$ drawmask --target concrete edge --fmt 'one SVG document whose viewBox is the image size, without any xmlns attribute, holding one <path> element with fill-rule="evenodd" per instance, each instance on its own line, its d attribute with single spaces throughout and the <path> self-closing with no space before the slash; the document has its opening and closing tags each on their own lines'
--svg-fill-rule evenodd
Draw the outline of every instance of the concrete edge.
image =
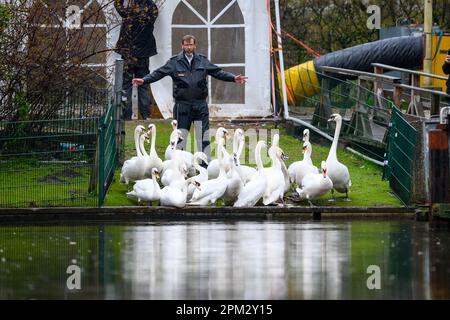
<svg viewBox="0 0 450 320">
<path fill-rule="evenodd" d="M 111 207 L 91 208 L 75 207 L 65 208 L 61 207 L 49 208 L 26 208 L 0 209 L 0 222 L 29 221 L 53 221 L 76 220 L 84 221 L 91 220 L 121 220 L 125 221 L 154 220 L 162 220 L 217 219 L 255 220 L 264 219 L 297 219 L 301 218 L 316 219 L 338 219 L 343 218 L 348 219 L 357 218 L 411 219 L 415 217 L 415 209 L 406 207 L 286 207 L 255 207 L 245 208 L 223 207 L 188 207 L 180 209 L 176 208 L 162 207 L 129 206 L 127 207 Z"/>
</svg>

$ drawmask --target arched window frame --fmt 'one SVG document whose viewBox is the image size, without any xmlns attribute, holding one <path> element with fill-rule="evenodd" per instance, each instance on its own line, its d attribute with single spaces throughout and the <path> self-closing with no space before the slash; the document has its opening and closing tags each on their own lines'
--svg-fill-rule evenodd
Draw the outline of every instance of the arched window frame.
<svg viewBox="0 0 450 320">
<path fill-rule="evenodd" d="M 209 60 L 217 65 L 222 68 L 233 67 L 241 67 L 245 69 L 246 64 L 245 61 L 245 56 L 244 58 L 244 62 L 240 63 L 215 63 L 212 59 L 212 29 L 233 28 L 243 28 L 245 35 L 245 18 L 242 14 L 242 16 L 244 23 L 228 24 L 215 24 L 235 3 L 239 8 L 241 10 L 239 6 L 238 0 L 231 0 L 229 4 L 227 4 L 211 21 L 211 0 L 207 0 L 207 15 L 206 19 L 186 0 L 181 0 L 178 5 L 178 7 L 182 3 L 188 7 L 200 20 L 204 25 L 184 24 L 171 24 L 172 30 L 175 28 L 184 29 L 182 28 L 189 29 L 198 28 L 207 30 L 207 35 L 208 47 L 207 56 Z M 212 84 L 211 77 L 209 77 L 208 86 L 208 99 L 209 104 L 213 104 L 212 88 Z M 242 102 L 243 105 L 245 102 L 245 96 Z M 244 42 L 245 44 L 245 37 Z"/>
</svg>

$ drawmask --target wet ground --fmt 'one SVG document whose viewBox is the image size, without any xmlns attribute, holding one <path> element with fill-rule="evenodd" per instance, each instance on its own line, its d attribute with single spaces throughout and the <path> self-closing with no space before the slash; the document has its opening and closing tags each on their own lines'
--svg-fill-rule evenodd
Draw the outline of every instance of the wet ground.
<svg viewBox="0 0 450 320">
<path fill-rule="evenodd" d="M 163 222 L 140 224 L 103 224 L 91 223 L 76 225 L 0 225 L 0 299 L 450 299 L 450 230 L 432 229 L 428 224 L 408 220 L 390 221 L 368 220 L 353 221 L 225 222 L 218 221 L 202 222 Z"/>
</svg>

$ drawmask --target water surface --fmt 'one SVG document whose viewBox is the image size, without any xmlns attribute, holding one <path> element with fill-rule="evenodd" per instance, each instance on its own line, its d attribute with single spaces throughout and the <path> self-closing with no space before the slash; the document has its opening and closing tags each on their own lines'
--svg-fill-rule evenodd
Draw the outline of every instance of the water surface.
<svg viewBox="0 0 450 320">
<path fill-rule="evenodd" d="M 260 222 L 164 222 L 140 224 L 33 225 L 0 225 L 0 299 L 450 299 L 450 231 L 431 228 L 428 224 L 410 221 L 371 221 L 340 221 L 318 222 L 311 221 L 285 222 L 270 221 Z M 369 289 L 366 282 L 373 273 L 367 273 L 369 266 L 379 266 L 380 289 Z M 72 288 L 78 283 L 82 289 Z"/>
</svg>

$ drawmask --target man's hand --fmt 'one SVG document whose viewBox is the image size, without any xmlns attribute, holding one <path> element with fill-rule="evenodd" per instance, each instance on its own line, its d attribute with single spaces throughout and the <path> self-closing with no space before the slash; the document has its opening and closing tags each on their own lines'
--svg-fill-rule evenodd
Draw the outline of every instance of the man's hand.
<svg viewBox="0 0 450 320">
<path fill-rule="evenodd" d="M 135 85 L 139 86 L 144 84 L 144 80 L 141 78 L 135 78 L 132 80 L 132 84 Z"/>
<path fill-rule="evenodd" d="M 239 75 L 235 76 L 235 82 L 241 84 L 245 84 L 248 78 L 248 77 L 242 75 Z"/>
<path fill-rule="evenodd" d="M 447 55 L 445 60 L 445 64 L 446 63 L 450 64 L 450 55 Z"/>
</svg>

